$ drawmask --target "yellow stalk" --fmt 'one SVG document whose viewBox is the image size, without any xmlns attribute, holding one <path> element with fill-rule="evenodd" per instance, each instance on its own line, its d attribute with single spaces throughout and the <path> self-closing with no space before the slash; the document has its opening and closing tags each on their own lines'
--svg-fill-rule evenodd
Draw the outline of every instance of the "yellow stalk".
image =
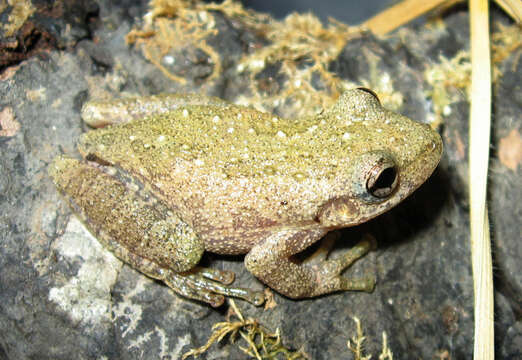
<svg viewBox="0 0 522 360">
<path fill-rule="evenodd" d="M 491 70 L 489 36 L 489 25 L 488 0 L 470 0 L 471 55 L 472 65 L 470 124 L 469 168 L 470 200 L 471 249 L 474 289 L 474 312 L 475 318 L 474 335 L 474 360 L 494 360 L 493 293 L 492 264 L 489 230 L 489 223 L 486 204 L 491 112 Z"/>
<path fill-rule="evenodd" d="M 457 3 L 465 1 L 463 0 L 426 0 L 422 1 L 416 0 L 404 0 L 383 11 L 366 21 L 361 26 L 370 30 L 377 35 L 384 35 L 390 32 L 416 18 L 435 9 L 442 10 L 450 7 Z M 522 2 L 519 0 L 494 0 L 506 13 L 518 23 L 522 22 Z"/>
<path fill-rule="evenodd" d="M 362 24 L 362 26 L 370 30 L 377 35 L 383 35 L 429 11 L 440 6 L 448 6 L 462 0 L 426 0 L 422 1 L 416 0 L 405 0 L 379 13 Z"/>
<path fill-rule="evenodd" d="M 496 0 L 495 2 L 508 14 L 519 24 L 522 20 L 522 2 L 519 0 Z"/>
</svg>

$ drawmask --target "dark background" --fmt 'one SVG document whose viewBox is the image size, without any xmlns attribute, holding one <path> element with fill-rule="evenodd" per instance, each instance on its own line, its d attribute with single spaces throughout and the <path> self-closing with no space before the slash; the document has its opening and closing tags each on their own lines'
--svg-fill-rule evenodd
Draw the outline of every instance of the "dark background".
<svg viewBox="0 0 522 360">
<path fill-rule="evenodd" d="M 323 1 L 312 0 L 241 0 L 244 5 L 255 10 L 270 13 L 276 18 L 280 19 L 292 12 L 312 12 L 322 20 L 324 21 L 331 17 L 343 22 L 353 25 L 360 23 L 371 17 L 390 6 L 398 1 L 392 0 L 366 0 L 362 1 L 344 0 L 321 0 Z"/>
</svg>

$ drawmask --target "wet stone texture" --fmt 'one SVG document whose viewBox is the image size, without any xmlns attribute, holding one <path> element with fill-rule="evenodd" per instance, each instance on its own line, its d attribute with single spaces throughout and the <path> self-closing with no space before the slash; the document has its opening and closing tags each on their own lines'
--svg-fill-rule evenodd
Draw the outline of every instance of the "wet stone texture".
<svg viewBox="0 0 522 360">
<path fill-rule="evenodd" d="M 58 195 L 47 175 L 47 165 L 59 153 L 75 154 L 75 138 L 87 129 L 78 116 L 82 104 L 96 91 L 116 96 L 120 92 L 139 94 L 195 91 L 234 100 L 247 86 L 246 79 L 231 71 L 245 49 L 245 42 L 258 37 L 217 13 L 219 33 L 214 39 L 217 50 L 225 53 L 228 62 L 221 78 L 210 86 L 200 80 L 209 71 L 205 62 L 190 63 L 194 56 L 184 60 L 189 85 L 184 87 L 165 78 L 158 69 L 146 61 L 138 50 L 125 46 L 124 37 L 131 28 L 134 17 L 141 17 L 146 10 L 145 3 L 100 2 L 92 35 L 77 37 L 66 50 L 49 51 L 45 57 L 32 57 L 3 73 L 0 83 L 0 297 L 0 359 L 145 359 L 150 358 L 177 359 L 190 348 L 204 344 L 214 323 L 224 321 L 225 309 L 216 309 L 175 296 L 165 285 L 149 279 L 122 263 L 100 245 L 82 226 Z M 343 231 L 334 252 L 348 248 L 365 233 L 371 233 L 378 240 L 378 248 L 355 265 L 348 274 L 376 273 L 378 284 L 373 294 L 343 293 L 295 302 L 275 294 L 276 307 L 268 311 L 237 301 L 244 315 L 254 317 L 270 329 L 281 328 L 284 344 L 305 350 L 312 359 L 353 358 L 345 342 L 355 335 L 354 315 L 362 320 L 368 352 L 378 354 L 383 330 L 388 334 L 388 343 L 396 359 L 468 359 L 472 357 L 473 330 L 473 300 L 469 245 L 467 185 L 467 105 L 464 93 L 460 100 L 452 103 L 441 130 L 446 148 L 441 164 L 429 181 L 397 208 L 367 224 Z M 510 169 L 500 158 L 501 142 L 514 131 L 519 133 L 522 103 L 520 49 L 498 65 L 504 74 L 494 87 L 494 121 L 490 184 L 490 213 L 496 265 L 496 345 L 499 358 L 519 358 L 522 346 L 520 315 L 522 284 L 520 266 L 521 166 Z M 456 12 L 447 16 L 445 30 L 410 28 L 385 41 L 365 36 L 349 44 L 329 67 L 342 78 L 356 81 L 369 76 L 367 53 L 377 54 L 377 69 L 391 75 L 395 89 L 405 96 L 400 112 L 425 123 L 431 106 L 423 92 L 428 86 L 421 76 L 427 62 L 435 61 L 440 53 L 452 58 L 458 49 L 468 49 L 468 25 L 466 12 Z M 245 271 L 240 258 L 227 258 L 206 254 L 204 264 L 236 271 L 238 285 L 261 289 L 261 284 Z M 236 346 L 226 343 L 212 348 L 204 359 L 246 358 Z M 496 12 L 495 19 L 507 22 Z M 507 138 L 516 144 L 516 136 Z"/>
</svg>

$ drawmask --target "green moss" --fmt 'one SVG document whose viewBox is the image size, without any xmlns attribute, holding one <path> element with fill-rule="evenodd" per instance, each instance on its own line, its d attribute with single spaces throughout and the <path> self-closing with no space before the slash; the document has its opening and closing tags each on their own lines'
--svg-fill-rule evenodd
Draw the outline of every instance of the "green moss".
<svg viewBox="0 0 522 360">
<path fill-rule="evenodd" d="M 183 360 L 191 356 L 196 357 L 206 352 L 213 344 L 222 341 L 227 335 L 234 344 L 239 334 L 247 346 L 238 345 L 241 350 L 251 358 L 261 360 L 280 359 L 282 355 L 285 360 L 293 360 L 310 358 L 301 350 L 295 351 L 287 348 L 282 344 L 279 329 L 274 332 L 270 331 L 260 324 L 257 320 L 250 318 L 245 319 L 235 304 L 234 300 L 230 300 L 231 307 L 233 311 L 229 317 L 236 316 L 238 321 L 227 321 L 214 324 L 212 328 L 213 332 L 206 344 L 198 348 L 190 350 L 182 356 Z"/>
<path fill-rule="evenodd" d="M 31 0 L 7 0 L 7 5 L 4 1 L 0 1 L 0 13 L 7 9 L 11 7 L 7 22 L 3 24 L 2 28 L 5 37 L 13 36 L 23 25 L 25 22 L 36 10 L 32 4 Z"/>
</svg>

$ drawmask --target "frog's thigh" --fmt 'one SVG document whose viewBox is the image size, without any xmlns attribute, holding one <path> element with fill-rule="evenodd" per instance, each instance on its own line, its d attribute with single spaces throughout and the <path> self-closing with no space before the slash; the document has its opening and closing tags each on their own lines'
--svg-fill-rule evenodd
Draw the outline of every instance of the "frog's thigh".
<svg viewBox="0 0 522 360">
<path fill-rule="evenodd" d="M 59 190 L 88 227 L 100 241 L 108 245 L 116 243 L 130 252 L 147 259 L 161 266 L 178 272 L 191 270 L 198 263 L 204 251 L 204 245 L 189 225 L 174 214 L 150 192 L 129 180 L 120 174 L 118 168 L 94 166 L 86 162 L 60 156 L 51 164 L 49 172 Z"/>
<path fill-rule="evenodd" d="M 316 296 L 342 290 L 355 290 L 372 291 L 374 284 L 374 278 L 366 278 L 353 280 L 341 276 L 340 273 L 356 259 L 367 253 L 372 246 L 364 241 L 358 244 L 339 259 L 325 261 L 314 266 L 307 264 L 299 264 L 291 260 L 291 256 L 297 254 L 322 237 L 327 232 L 320 229 L 314 230 L 285 230 L 272 235 L 253 248 L 245 258 L 246 267 L 258 278 L 269 286 L 282 294 L 292 298 L 303 298 Z"/>
<path fill-rule="evenodd" d="M 103 127 L 107 125 L 127 122 L 149 116 L 153 116 L 177 109 L 182 106 L 203 105 L 210 105 L 218 107 L 229 105 L 229 103 L 216 97 L 209 97 L 198 94 L 162 94 L 158 95 L 117 99 L 102 101 L 90 101 L 84 104 L 81 111 L 82 119 L 88 124 L 93 127 Z"/>
<path fill-rule="evenodd" d="M 61 157 L 54 160 L 49 169 L 50 175 L 71 206 L 99 241 L 112 251 L 117 257 L 148 276 L 162 281 L 179 294 L 189 298 L 206 302 L 214 306 L 222 305 L 225 296 L 239 297 L 260 306 L 264 300 L 263 293 L 241 288 L 225 286 L 233 281 L 233 273 L 194 267 L 199 261 L 204 250 L 204 244 L 189 226 L 168 209 L 149 192 L 135 184 L 118 180 L 126 177 L 118 169 L 107 167 L 96 167 L 75 159 Z"/>
</svg>

